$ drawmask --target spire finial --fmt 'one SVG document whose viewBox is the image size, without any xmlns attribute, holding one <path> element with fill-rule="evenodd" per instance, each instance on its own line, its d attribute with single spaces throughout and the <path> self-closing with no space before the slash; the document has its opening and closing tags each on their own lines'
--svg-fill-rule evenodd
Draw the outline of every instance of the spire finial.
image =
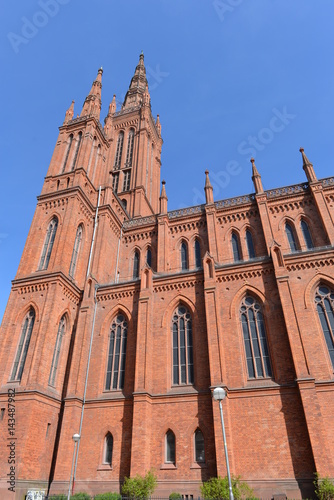
<svg viewBox="0 0 334 500">
<path fill-rule="evenodd" d="M 123 104 L 122 109 L 127 108 L 133 107 L 139 105 L 144 99 L 144 93 L 146 92 L 148 84 L 146 76 L 146 71 L 144 63 L 144 56 L 143 51 L 139 57 L 139 61 L 136 67 L 134 75 L 131 80 L 129 88 L 125 96 Z"/>
<path fill-rule="evenodd" d="M 159 200 L 160 200 L 160 214 L 166 214 L 167 212 L 167 203 L 168 199 L 166 193 L 165 187 L 166 181 L 164 180 L 162 180 L 162 185 L 161 192 Z"/>
<path fill-rule="evenodd" d="M 206 177 L 204 190 L 205 192 L 206 200 L 206 204 L 212 204 L 214 203 L 213 194 L 213 188 L 210 181 L 209 176 L 209 172 L 206 168 L 205 173 Z"/>
<path fill-rule="evenodd" d="M 67 110 L 65 116 L 64 125 L 73 119 L 74 111 L 74 105 L 75 101 L 73 99 L 72 102 L 70 106 Z"/>
<path fill-rule="evenodd" d="M 89 115 L 93 115 L 99 120 L 100 116 L 100 112 L 102 103 L 101 100 L 102 78 L 103 70 L 101 66 L 98 71 L 97 76 L 92 85 L 90 92 L 86 98 L 82 109 L 81 116 Z"/>
<path fill-rule="evenodd" d="M 254 158 L 252 157 L 250 160 L 250 161 L 252 165 L 252 180 L 255 188 L 256 194 L 263 193 L 263 188 L 261 176 L 258 171 L 256 167 Z"/>
<path fill-rule="evenodd" d="M 308 159 L 305 153 L 304 152 L 304 148 L 302 147 L 300 147 L 299 151 L 301 152 L 303 161 L 303 168 L 309 182 L 316 182 L 317 180 L 317 178 L 314 171 L 313 165 Z"/>
<path fill-rule="evenodd" d="M 161 136 L 161 126 L 159 114 L 157 114 L 157 118 L 155 123 L 159 136 Z"/>
</svg>

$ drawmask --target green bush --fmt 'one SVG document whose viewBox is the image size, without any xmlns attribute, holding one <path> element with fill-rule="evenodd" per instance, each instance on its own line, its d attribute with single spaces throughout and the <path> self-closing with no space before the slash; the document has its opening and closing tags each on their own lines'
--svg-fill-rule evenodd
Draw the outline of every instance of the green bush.
<svg viewBox="0 0 334 500">
<path fill-rule="evenodd" d="M 79 492 L 70 496 L 71 500 L 91 500 L 91 496 L 89 494 L 81 492 Z"/>
<path fill-rule="evenodd" d="M 144 477 L 138 474 L 133 478 L 125 478 L 124 483 L 122 487 L 122 494 L 127 497 L 133 499 L 146 499 L 151 496 L 157 485 L 157 480 L 156 476 L 152 470 L 151 470 L 146 473 Z"/>
<path fill-rule="evenodd" d="M 122 500 L 122 496 L 118 493 L 112 492 L 108 492 L 104 493 L 98 494 L 94 496 L 94 500 Z"/>
<path fill-rule="evenodd" d="M 180 493 L 172 492 L 169 496 L 169 500 L 180 500 L 182 499 L 182 495 Z"/>
<path fill-rule="evenodd" d="M 204 499 L 216 500 L 229 498 L 229 489 L 228 480 L 227 476 L 225 477 L 212 478 L 202 484 L 201 488 L 201 492 Z M 231 478 L 233 495 L 235 500 L 244 499 L 254 499 L 254 491 L 250 488 L 246 482 L 241 481 L 240 476 L 232 476 Z"/>
<path fill-rule="evenodd" d="M 315 492 L 317 496 L 320 500 L 333 500 L 334 498 L 334 485 L 333 483 L 328 476 L 321 478 L 316 472 L 315 476 L 316 476 L 314 483 L 315 487 Z"/>
</svg>

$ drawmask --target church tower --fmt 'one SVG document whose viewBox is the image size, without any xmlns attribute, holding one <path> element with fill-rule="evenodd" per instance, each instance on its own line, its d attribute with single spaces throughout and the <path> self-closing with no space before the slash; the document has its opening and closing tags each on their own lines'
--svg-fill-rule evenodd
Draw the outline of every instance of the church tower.
<svg viewBox="0 0 334 500">
<path fill-rule="evenodd" d="M 131 218 L 158 214 L 160 205 L 160 159 L 162 142 L 160 121 L 152 116 L 150 98 L 143 54 L 141 54 L 122 107 L 116 112 L 115 95 L 110 105 L 103 127 L 100 122 L 102 81 L 103 69 L 99 69 L 90 91 L 84 102 L 80 115 L 74 116 L 74 100 L 66 112 L 37 206 L 3 319 L 0 358 L 1 407 L 5 406 L 5 395 L 9 387 L 15 389 L 17 409 L 17 438 L 21 442 L 17 459 L 17 481 L 38 479 L 44 488 L 53 474 L 65 398 L 70 388 L 69 376 L 74 345 L 84 343 L 85 339 L 77 329 L 83 315 L 90 322 L 95 283 L 109 283 L 117 280 L 118 248 L 123 224 Z M 5 449 L 7 437 L 3 425 L 0 431 L 0 449 Z M 6 464 L 0 463 L 0 476 L 6 478 Z M 85 375 L 83 367 L 80 376 L 84 379 Z"/>
</svg>

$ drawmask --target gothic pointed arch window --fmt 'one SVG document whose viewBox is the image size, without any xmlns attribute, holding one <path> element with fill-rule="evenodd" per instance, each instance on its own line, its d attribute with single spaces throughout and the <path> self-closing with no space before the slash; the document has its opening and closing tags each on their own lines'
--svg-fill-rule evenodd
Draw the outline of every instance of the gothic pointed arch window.
<svg viewBox="0 0 334 500">
<path fill-rule="evenodd" d="M 112 465 L 113 445 L 113 438 L 112 433 L 108 432 L 104 440 L 103 460 L 103 464 L 107 464 L 111 466 Z"/>
<path fill-rule="evenodd" d="M 19 343 L 16 354 L 15 359 L 12 370 L 11 377 L 12 381 L 16 380 L 20 381 L 22 376 L 23 371 L 29 346 L 30 341 L 33 329 L 35 320 L 35 312 L 33 308 L 30 308 L 23 321 Z"/>
<path fill-rule="evenodd" d="M 246 239 L 248 254 L 249 259 L 255 258 L 255 251 L 253 241 L 252 233 L 248 230 L 246 230 Z"/>
<path fill-rule="evenodd" d="M 190 384 L 194 384 L 193 346 L 192 331 L 192 323 L 191 316 L 187 308 L 183 305 L 179 305 L 173 314 L 172 321 L 172 346 L 173 378 L 173 385 Z"/>
<path fill-rule="evenodd" d="M 312 239 L 308 225 L 305 220 L 302 219 L 300 225 L 303 236 L 307 249 L 311 249 L 314 248 L 313 242 Z"/>
<path fill-rule="evenodd" d="M 146 257 L 146 261 L 148 266 L 152 267 L 152 254 L 151 247 L 148 247 L 147 250 Z"/>
<path fill-rule="evenodd" d="M 78 257 L 80 250 L 82 239 L 83 232 L 83 228 L 82 224 L 80 224 L 77 229 L 74 245 L 71 260 L 69 274 L 72 278 L 74 278 Z"/>
<path fill-rule="evenodd" d="M 73 140 L 73 134 L 70 134 L 69 138 L 68 139 L 68 144 L 64 161 L 62 171 L 61 173 L 64 173 L 65 171 L 69 156 Z"/>
<path fill-rule="evenodd" d="M 315 303 L 326 344 L 333 368 L 334 370 L 334 291 L 328 287 L 323 285 L 319 285 L 317 289 L 315 295 Z"/>
<path fill-rule="evenodd" d="M 181 270 L 186 270 L 189 268 L 188 261 L 188 247 L 186 242 L 184 240 L 181 244 L 181 250 L 180 248 L 181 254 Z"/>
<path fill-rule="evenodd" d="M 128 323 L 124 315 L 119 313 L 112 322 L 109 337 L 108 356 L 105 389 L 108 390 L 118 390 L 123 389 L 124 385 L 125 366 Z"/>
<path fill-rule="evenodd" d="M 54 386 L 57 372 L 59 359 L 61 348 L 62 340 L 65 333 L 66 325 L 66 319 L 65 315 L 63 315 L 59 323 L 58 328 L 55 346 L 52 360 L 49 378 L 49 385 Z"/>
<path fill-rule="evenodd" d="M 233 254 L 233 258 L 234 262 L 237 262 L 241 260 L 240 244 L 239 237 L 235 232 L 233 232 L 231 238 L 232 250 Z"/>
<path fill-rule="evenodd" d="M 166 449 L 165 456 L 165 462 L 175 464 L 176 450 L 176 444 L 175 435 L 172 430 L 168 430 L 165 437 L 165 445 Z"/>
<path fill-rule="evenodd" d="M 112 179 L 112 187 L 115 193 L 117 193 L 118 189 L 119 181 L 119 172 L 115 173 L 114 172 Z"/>
<path fill-rule="evenodd" d="M 137 250 L 134 252 L 133 263 L 133 278 L 135 279 L 139 277 L 140 261 L 140 255 L 138 251 Z"/>
<path fill-rule="evenodd" d="M 260 305 L 252 296 L 246 296 L 241 303 L 240 313 L 245 349 L 248 374 L 249 379 L 250 378 L 272 377 L 272 372 L 266 335 L 265 325 Z"/>
<path fill-rule="evenodd" d="M 129 130 L 127 147 L 126 162 L 126 167 L 131 168 L 132 166 L 133 155 L 134 137 L 134 129 L 130 128 L 132 129 Z"/>
<path fill-rule="evenodd" d="M 57 230 L 58 224 L 58 217 L 53 217 L 49 224 L 43 247 L 43 249 L 41 257 L 39 266 L 38 270 L 47 270 L 49 262 L 54 242 Z"/>
<path fill-rule="evenodd" d="M 195 462 L 201 463 L 205 462 L 205 455 L 204 438 L 203 434 L 199 428 L 195 432 L 194 436 Z"/>
<path fill-rule="evenodd" d="M 294 229 L 291 224 L 287 222 L 285 225 L 285 230 L 289 245 L 290 250 L 291 252 L 295 252 L 299 250 L 298 249 L 296 241 Z"/>
<path fill-rule="evenodd" d="M 129 169 L 123 171 L 123 191 L 129 191 L 130 189 L 131 174 L 131 170 Z"/>
<path fill-rule="evenodd" d="M 199 241 L 196 237 L 194 245 L 195 261 L 195 267 L 198 269 L 202 267 L 201 256 L 201 250 Z"/>
<path fill-rule="evenodd" d="M 74 157 L 72 164 L 72 166 L 71 170 L 73 171 L 76 165 L 78 155 L 82 139 L 82 132 L 80 131 L 78 135 L 76 147 Z"/>
<path fill-rule="evenodd" d="M 116 170 L 120 169 L 121 163 L 122 154 L 124 138 L 124 132 L 122 131 L 120 131 L 117 142 L 116 149 L 114 165 L 114 169 Z"/>
</svg>

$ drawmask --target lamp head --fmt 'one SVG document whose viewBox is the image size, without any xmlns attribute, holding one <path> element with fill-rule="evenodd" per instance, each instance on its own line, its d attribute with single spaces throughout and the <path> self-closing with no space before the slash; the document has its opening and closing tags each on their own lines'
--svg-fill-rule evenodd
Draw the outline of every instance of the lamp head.
<svg viewBox="0 0 334 500">
<path fill-rule="evenodd" d="M 73 441 L 76 443 L 80 440 L 80 435 L 76 433 L 72 436 Z"/>
<path fill-rule="evenodd" d="M 213 390 L 213 396 L 214 400 L 219 401 L 223 400 L 226 396 L 226 393 L 224 389 L 220 387 L 218 387 Z"/>
</svg>

